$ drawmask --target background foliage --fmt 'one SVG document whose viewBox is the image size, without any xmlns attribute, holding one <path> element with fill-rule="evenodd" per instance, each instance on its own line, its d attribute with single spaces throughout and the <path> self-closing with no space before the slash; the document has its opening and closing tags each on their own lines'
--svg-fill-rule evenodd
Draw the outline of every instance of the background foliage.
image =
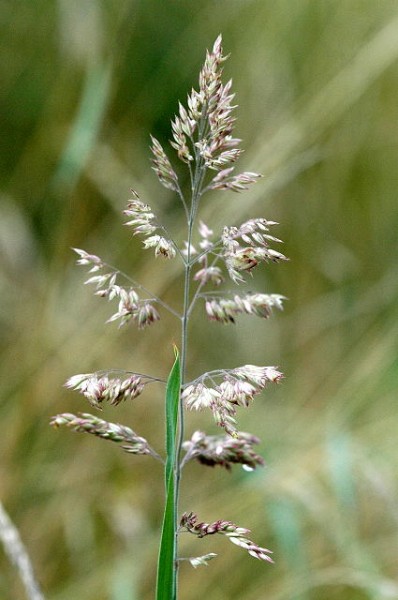
<svg viewBox="0 0 398 600">
<path fill-rule="evenodd" d="M 266 176 L 248 195 L 221 194 L 208 197 L 202 217 L 215 228 L 257 215 L 277 220 L 290 262 L 266 269 L 253 280 L 253 288 L 281 293 L 289 298 L 285 312 L 264 323 L 242 317 L 234 328 L 205 323 L 199 310 L 193 332 L 189 370 L 193 377 L 207 369 L 248 363 L 280 365 L 287 377 L 282 385 L 257 399 L 252 410 L 240 415 L 242 428 L 260 435 L 268 467 L 251 475 L 238 469 L 230 474 L 193 465 L 186 470 L 181 509 L 196 511 L 204 520 L 229 519 L 252 529 L 255 541 L 275 550 L 275 567 L 256 562 L 222 540 L 184 540 L 186 554 L 220 553 L 208 567 L 194 571 L 186 565 L 180 570 L 182 599 L 354 600 L 398 598 L 396 553 L 397 539 L 397 310 L 398 15 L 396 2 L 365 0 L 217 0 L 17 0 L 1 3 L 1 138 L 0 272 L 1 386 L 0 487 L 2 500 L 21 531 L 47 595 L 54 600 L 148 600 L 153 597 L 162 503 L 161 467 L 146 458 L 127 456 L 103 441 L 48 428 L 48 418 L 56 412 L 86 410 L 83 399 L 61 387 L 71 374 L 114 366 L 166 376 L 171 364 L 176 323 L 167 317 L 146 333 L 103 325 L 110 308 L 82 285 L 83 272 L 75 267 L 70 246 L 82 247 L 131 272 L 155 292 L 179 302 L 180 282 L 175 264 L 155 262 L 121 225 L 121 215 L 132 185 L 177 232 L 182 226 L 182 212 L 172 195 L 159 186 L 149 164 L 149 131 L 165 143 L 177 104 L 195 84 L 206 49 L 222 31 L 225 51 L 232 53 L 225 74 L 233 77 L 239 110 L 238 133 L 247 149 L 240 166 Z M 163 400 L 160 388 L 127 406 L 105 409 L 105 418 L 127 423 L 161 450 L 163 442 Z M 0 596 L 6 600 L 24 597 L 13 570 L 0 553 Z M 191 426 L 212 429 L 211 417 L 192 415 Z"/>
</svg>

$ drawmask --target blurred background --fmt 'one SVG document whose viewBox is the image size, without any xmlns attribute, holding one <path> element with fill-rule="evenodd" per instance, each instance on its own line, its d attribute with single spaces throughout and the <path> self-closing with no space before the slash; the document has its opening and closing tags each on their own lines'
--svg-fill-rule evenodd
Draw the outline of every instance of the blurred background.
<svg viewBox="0 0 398 600">
<path fill-rule="evenodd" d="M 279 365 L 286 377 L 282 385 L 267 390 L 239 420 L 241 429 L 258 434 L 267 467 L 249 474 L 236 467 L 231 473 L 190 464 L 184 474 L 181 509 L 197 511 L 201 520 L 229 519 L 253 531 L 253 540 L 274 550 L 275 566 L 259 563 L 224 539 L 183 539 L 181 551 L 187 556 L 218 552 L 218 558 L 196 571 L 184 563 L 180 579 L 180 599 L 241 600 L 385 600 L 398 598 L 398 474 L 397 415 L 398 281 L 397 250 L 398 212 L 398 9 L 396 1 L 188 0 L 3 0 L 0 4 L 1 29 L 0 286 L 1 376 L 0 497 L 25 541 L 46 596 L 54 600 L 149 600 L 153 597 L 163 493 L 161 468 L 148 458 L 128 456 L 112 444 L 63 429 L 55 431 L 47 425 L 52 414 L 88 410 L 82 397 L 61 387 L 70 375 L 114 366 L 165 377 L 172 362 L 172 342 L 179 340 L 178 322 L 163 313 L 161 322 L 143 332 L 104 323 L 114 309 L 83 285 L 85 271 L 75 267 L 71 246 L 80 247 L 127 271 L 155 293 L 180 306 L 181 281 L 177 263 L 156 261 L 121 223 L 130 187 L 134 187 L 179 237 L 183 236 L 183 211 L 171 193 L 160 186 L 150 166 L 149 132 L 168 144 L 171 117 L 196 82 L 206 49 L 222 31 L 225 52 L 232 54 L 225 66 L 226 77 L 233 77 L 238 109 L 236 134 L 243 139 L 242 170 L 259 171 L 265 176 L 248 194 L 219 193 L 207 196 L 200 216 L 216 230 L 259 215 L 280 222 L 275 232 L 291 262 L 264 267 L 250 282 L 251 289 L 279 293 L 288 297 L 285 311 L 266 322 L 242 317 L 234 327 L 207 322 L 200 307 L 193 321 L 188 369 L 191 379 L 209 369 L 247 364 Z M 163 389 L 152 386 L 134 403 L 104 410 L 104 418 L 129 425 L 161 451 L 163 444 Z M 1 549 L 0 554 L 0 597 L 5 600 L 24 598 L 23 589 Z M 216 432 L 208 414 L 188 415 L 187 434 L 198 428 Z"/>
</svg>

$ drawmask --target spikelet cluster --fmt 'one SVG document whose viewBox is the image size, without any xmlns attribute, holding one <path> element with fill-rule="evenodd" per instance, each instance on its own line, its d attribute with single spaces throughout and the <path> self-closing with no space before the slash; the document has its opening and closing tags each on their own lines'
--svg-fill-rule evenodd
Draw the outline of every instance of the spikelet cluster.
<svg viewBox="0 0 398 600">
<path fill-rule="evenodd" d="M 269 227 L 278 223 L 262 218 L 252 219 L 244 223 L 239 227 L 225 227 L 222 236 L 222 241 L 223 249 L 222 254 L 229 274 L 232 280 L 237 283 L 244 281 L 243 272 L 250 272 L 261 262 L 277 262 L 288 259 L 281 253 L 269 247 L 271 242 L 282 242 L 279 239 L 269 234 Z"/>
<path fill-rule="evenodd" d="M 220 322 L 224 324 L 235 323 L 236 316 L 242 314 L 254 315 L 263 318 L 269 318 L 274 308 L 283 310 L 283 296 L 276 294 L 249 293 L 244 295 L 240 295 L 236 294 L 231 298 L 206 297 L 205 305 L 205 309 L 209 319 Z"/>
<path fill-rule="evenodd" d="M 118 378 L 111 378 L 106 375 L 99 376 L 94 372 L 89 374 L 80 374 L 73 376 L 66 381 L 65 387 L 78 391 L 83 394 L 90 404 L 96 408 L 101 409 L 101 403 L 106 402 L 114 406 L 124 401 L 134 399 L 142 393 L 145 383 L 140 376 L 132 375 L 124 379 Z"/>
<path fill-rule="evenodd" d="M 145 249 L 155 247 L 155 257 L 159 256 L 170 259 L 174 258 L 176 254 L 175 246 L 173 242 L 162 235 L 151 235 L 158 230 L 164 230 L 164 227 L 159 224 L 155 215 L 149 205 L 142 202 L 139 198 L 138 193 L 131 189 L 132 197 L 128 202 L 127 207 L 123 212 L 129 219 L 124 225 L 132 227 L 134 231 L 134 235 L 139 234 L 147 236 L 143 244 Z"/>
<path fill-rule="evenodd" d="M 232 103 L 235 95 L 231 93 L 232 79 L 223 85 L 222 78 L 222 65 L 227 57 L 223 56 L 221 35 L 214 44 L 211 52 L 207 52 L 205 62 L 199 76 L 199 91 L 193 89 L 188 96 L 186 109 L 180 102 L 179 113 L 172 121 L 172 136 L 171 146 L 177 151 L 178 158 L 188 164 L 195 162 L 217 173 L 208 183 L 204 190 L 229 190 L 237 192 L 244 191 L 261 177 L 258 173 L 246 172 L 234 175 L 234 164 L 243 152 L 238 147 L 241 140 L 232 136 L 236 118 L 232 115 L 235 107 Z M 162 184 L 171 189 L 177 189 L 177 178 L 163 149 L 157 140 L 153 140 L 152 151 L 155 158 L 155 170 Z"/>
<path fill-rule="evenodd" d="M 131 454 L 144 454 L 142 455 L 154 454 L 146 439 L 139 436 L 130 428 L 116 423 L 107 422 L 88 413 L 80 413 L 76 415 L 69 413 L 63 413 L 53 417 L 49 423 L 54 427 L 67 426 L 76 432 L 85 433 L 89 433 L 98 437 L 118 443 L 127 452 Z"/>
<path fill-rule="evenodd" d="M 189 441 L 184 442 L 183 447 L 186 452 L 184 459 L 184 464 L 190 460 L 195 459 L 199 462 L 204 465 L 213 467 L 218 465 L 230 471 L 232 464 L 241 464 L 245 470 L 253 470 L 258 466 L 264 465 L 264 459 L 253 450 L 253 446 L 259 443 L 259 439 L 251 434 L 244 432 L 239 432 L 238 437 L 233 437 L 229 435 L 221 436 L 209 436 L 200 431 L 195 431 Z"/>
<path fill-rule="evenodd" d="M 208 562 L 217 556 L 217 554 L 213 553 L 208 553 L 208 554 L 200 556 L 195 557 L 191 557 L 184 560 L 188 560 L 193 567 L 196 568 L 199 566 L 208 566 Z"/>
<path fill-rule="evenodd" d="M 273 559 L 268 555 L 273 553 L 271 550 L 259 546 L 246 537 L 250 532 L 248 528 L 239 527 L 230 521 L 219 520 L 212 523 L 198 522 L 198 518 L 196 514 L 192 512 L 185 512 L 182 516 L 180 523 L 180 527 L 190 533 L 196 535 L 199 539 L 208 535 L 221 534 L 228 538 L 231 542 L 247 551 L 252 556 L 257 559 L 273 563 Z"/>
<path fill-rule="evenodd" d="M 263 390 L 268 383 L 278 383 L 283 376 L 277 368 L 272 366 L 266 367 L 251 365 L 245 365 L 238 368 L 220 373 L 216 372 L 206 374 L 186 386 L 182 393 L 182 398 L 187 409 L 196 410 L 210 409 L 217 425 L 221 427 L 229 434 L 238 437 L 236 421 L 235 417 L 237 406 L 248 407 L 253 398 Z M 217 385 L 207 385 L 207 381 L 214 382 L 216 377 L 221 377 L 221 382 Z"/>
<path fill-rule="evenodd" d="M 90 266 L 89 273 L 101 271 L 101 273 L 89 277 L 84 284 L 93 284 L 96 288 L 95 295 L 106 298 L 110 301 L 118 299 L 118 310 L 106 321 L 109 323 L 120 319 L 119 328 L 132 320 L 141 329 L 159 320 L 160 316 L 154 305 L 154 299 L 144 299 L 140 298 L 137 291 L 137 287 L 131 287 L 122 286 L 117 283 L 121 275 L 119 270 L 113 268 L 106 264 L 97 256 L 80 249 L 75 248 L 73 249 L 80 257 L 77 261 L 77 265 Z"/>
<path fill-rule="evenodd" d="M 164 150 L 160 143 L 155 137 L 151 135 L 152 144 L 151 149 L 153 156 L 152 162 L 153 164 L 153 168 L 161 184 L 168 189 L 179 192 L 178 177 L 173 168 Z"/>
</svg>

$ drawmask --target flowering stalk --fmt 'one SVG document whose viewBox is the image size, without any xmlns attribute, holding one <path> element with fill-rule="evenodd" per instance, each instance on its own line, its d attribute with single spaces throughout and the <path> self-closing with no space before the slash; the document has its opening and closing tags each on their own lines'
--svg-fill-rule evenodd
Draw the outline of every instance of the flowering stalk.
<svg viewBox="0 0 398 600">
<path fill-rule="evenodd" d="M 124 213 L 134 235 L 144 236 L 143 247 L 154 251 L 155 257 L 169 260 L 180 259 L 184 270 L 184 288 L 181 314 L 132 278 L 93 255 L 77 248 L 78 264 L 90 268 L 86 283 L 95 285 L 97 296 L 119 303 L 108 322 L 119 321 L 121 327 L 134 322 L 140 330 L 155 323 L 161 318 L 161 309 L 166 310 L 179 319 L 181 326 L 181 348 L 175 351 L 175 361 L 166 385 L 166 450 L 164 459 L 141 437 L 130 428 L 100 419 L 88 413 L 76 415 L 65 413 L 53 417 L 51 424 L 56 427 L 61 425 L 119 443 L 128 453 L 147 455 L 164 461 L 166 498 L 158 563 L 157 600 L 176 600 L 178 593 L 177 577 L 179 565 L 185 560 L 195 567 L 208 564 L 215 554 L 185 558 L 178 555 L 178 539 L 183 530 L 200 537 L 216 533 L 223 535 L 257 559 L 272 563 L 269 550 L 247 539 L 248 530 L 223 519 L 212 523 L 199 523 L 194 512 L 186 512 L 178 518 L 182 470 L 192 459 L 205 466 L 230 468 L 237 463 L 249 471 L 263 465 L 264 461 L 254 448 L 260 441 L 252 434 L 239 431 L 237 420 L 238 410 L 248 407 L 269 384 L 279 382 L 283 376 L 277 367 L 248 364 L 230 369 L 219 369 L 202 374 L 191 381 L 187 380 L 189 322 L 195 307 L 202 301 L 209 320 L 232 325 L 241 314 L 269 319 L 274 309 L 283 309 L 284 296 L 260 292 L 219 291 L 228 276 L 236 284 L 243 283 L 259 264 L 287 260 L 285 256 L 271 246 L 282 242 L 269 232 L 277 223 L 261 218 L 253 218 L 237 226 L 227 226 L 217 235 L 197 217 L 203 195 L 214 190 L 241 193 L 258 180 L 261 175 L 251 172 L 235 173 L 235 164 L 241 153 L 238 139 L 233 137 L 234 124 L 232 82 L 222 83 L 222 66 L 224 59 L 220 35 L 207 55 L 199 77 L 199 90 L 192 90 L 187 99 L 187 108 L 179 103 L 179 113 L 172 122 L 172 146 L 188 170 L 190 181 L 189 193 L 184 195 L 177 173 L 159 141 L 151 135 L 152 164 L 160 183 L 180 198 L 186 218 L 186 240 L 182 248 L 150 208 L 134 190 Z M 111 370 L 106 372 L 79 374 L 68 379 L 66 386 L 81 393 L 93 408 L 101 410 L 104 405 L 116 406 L 123 401 L 135 401 L 150 383 L 165 381 L 157 377 Z M 185 441 L 185 410 L 207 410 L 213 417 L 215 424 L 223 430 L 222 435 L 209 435 L 197 430 Z M 205 291 L 206 286 L 215 286 L 216 290 Z"/>
</svg>

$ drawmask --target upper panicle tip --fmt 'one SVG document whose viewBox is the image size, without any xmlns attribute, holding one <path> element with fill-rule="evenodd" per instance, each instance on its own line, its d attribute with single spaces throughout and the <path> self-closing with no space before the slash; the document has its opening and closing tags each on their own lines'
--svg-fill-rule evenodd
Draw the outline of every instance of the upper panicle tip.
<svg viewBox="0 0 398 600">
<path fill-rule="evenodd" d="M 215 55 L 221 56 L 222 54 L 222 34 L 220 33 L 216 39 L 213 46 L 212 53 Z"/>
</svg>

